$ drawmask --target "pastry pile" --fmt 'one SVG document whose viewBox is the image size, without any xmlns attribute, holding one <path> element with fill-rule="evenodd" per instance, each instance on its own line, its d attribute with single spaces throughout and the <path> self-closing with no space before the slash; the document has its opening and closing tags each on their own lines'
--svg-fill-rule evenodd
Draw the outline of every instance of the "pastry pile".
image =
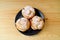
<svg viewBox="0 0 60 40">
<path fill-rule="evenodd" d="M 16 23 L 16 28 L 21 31 L 23 32 L 27 31 L 30 27 L 34 30 L 38 30 L 42 29 L 42 28 L 44 24 L 44 22 L 42 18 L 38 16 L 35 15 L 35 11 L 33 7 L 29 6 L 27 6 L 22 9 L 22 13 L 23 17 L 18 19 Z"/>
</svg>

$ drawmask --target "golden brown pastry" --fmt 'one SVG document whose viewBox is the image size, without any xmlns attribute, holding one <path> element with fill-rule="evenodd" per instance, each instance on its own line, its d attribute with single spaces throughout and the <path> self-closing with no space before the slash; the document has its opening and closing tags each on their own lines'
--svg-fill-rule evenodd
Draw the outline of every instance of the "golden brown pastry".
<svg viewBox="0 0 60 40">
<path fill-rule="evenodd" d="M 30 23 L 28 19 L 24 18 L 21 18 L 17 20 L 16 24 L 16 28 L 21 31 L 24 32 L 30 28 Z"/>
<path fill-rule="evenodd" d="M 44 22 L 42 18 L 38 16 L 34 16 L 31 20 L 31 27 L 33 30 L 37 30 L 38 28 L 38 30 L 42 29 L 42 28 L 44 24 Z"/>
<path fill-rule="evenodd" d="M 35 11 L 33 7 L 29 6 L 27 6 L 22 9 L 22 14 L 25 18 L 29 19 L 33 17 L 35 15 Z"/>
</svg>

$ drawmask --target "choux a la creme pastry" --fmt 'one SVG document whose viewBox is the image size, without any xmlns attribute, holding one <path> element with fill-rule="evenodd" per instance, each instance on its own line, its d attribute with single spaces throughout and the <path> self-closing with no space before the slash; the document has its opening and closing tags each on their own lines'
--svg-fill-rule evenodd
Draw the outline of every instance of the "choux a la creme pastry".
<svg viewBox="0 0 60 40">
<path fill-rule="evenodd" d="M 33 17 L 35 15 L 35 11 L 33 7 L 29 6 L 27 6 L 22 9 L 22 14 L 25 18 L 29 19 Z"/>
<path fill-rule="evenodd" d="M 38 30 L 42 29 L 42 28 L 44 24 L 44 22 L 42 18 L 38 16 L 34 16 L 31 20 L 31 28 L 34 30 Z"/>
<path fill-rule="evenodd" d="M 23 32 L 27 31 L 30 27 L 30 23 L 28 19 L 24 18 L 21 18 L 17 20 L 16 24 L 16 28 L 21 31 Z"/>
</svg>

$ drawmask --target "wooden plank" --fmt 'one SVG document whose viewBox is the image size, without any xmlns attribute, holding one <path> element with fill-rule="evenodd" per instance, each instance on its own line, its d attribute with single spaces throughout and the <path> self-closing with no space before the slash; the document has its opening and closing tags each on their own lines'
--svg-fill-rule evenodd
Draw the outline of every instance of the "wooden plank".
<svg viewBox="0 0 60 40">
<path fill-rule="evenodd" d="M 60 0 L 0 0 L 0 40 L 60 40 Z M 30 5 L 36 8 L 37 8 L 42 11 L 45 16 L 46 21 L 45 24 L 44 28 L 43 29 L 39 34 L 32 36 L 26 36 L 18 32 L 16 28 L 15 27 L 15 23 L 14 22 L 16 14 L 20 11 L 18 10 L 20 10 L 25 6 L 27 5 Z"/>
</svg>

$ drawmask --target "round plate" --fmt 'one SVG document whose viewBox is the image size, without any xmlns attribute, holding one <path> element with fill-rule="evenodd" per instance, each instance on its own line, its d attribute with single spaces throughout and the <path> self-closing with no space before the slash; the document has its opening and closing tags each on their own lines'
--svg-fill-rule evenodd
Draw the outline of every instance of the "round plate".
<svg viewBox="0 0 60 40">
<path fill-rule="evenodd" d="M 17 30 L 25 35 L 34 35 L 40 32 L 42 29 L 40 30 L 32 30 L 30 27 L 30 29 L 24 32 L 21 32 L 21 31 L 17 29 Z M 41 11 L 35 8 L 34 7 L 35 11 L 35 15 L 36 15 L 42 18 L 44 21 L 45 23 L 44 16 Z M 15 24 L 16 22 L 18 19 L 23 17 L 21 12 L 23 11 L 21 9 L 16 16 L 15 19 Z M 15 25 L 15 26 L 16 26 L 17 25 Z"/>
</svg>

